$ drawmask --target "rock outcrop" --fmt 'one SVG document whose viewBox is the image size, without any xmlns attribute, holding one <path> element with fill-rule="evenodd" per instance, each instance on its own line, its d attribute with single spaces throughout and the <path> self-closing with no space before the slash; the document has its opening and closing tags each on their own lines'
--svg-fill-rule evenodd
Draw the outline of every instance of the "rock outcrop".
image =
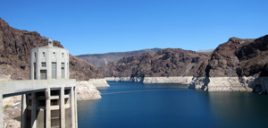
<svg viewBox="0 0 268 128">
<path fill-rule="evenodd" d="M 19 122 L 18 117 L 20 117 L 21 113 L 21 96 L 15 96 L 6 98 L 3 99 L 4 111 L 4 128 L 20 128 L 20 120 Z"/>
<path fill-rule="evenodd" d="M 255 39 L 248 39 L 230 38 L 227 42 L 220 45 L 213 51 L 207 65 L 199 68 L 200 72 L 197 76 L 192 83 L 193 87 L 211 91 L 227 91 L 225 90 L 234 91 L 250 91 L 253 89 L 254 92 L 261 93 L 267 93 L 268 91 L 264 81 L 265 81 L 268 74 L 268 35 Z"/>
<path fill-rule="evenodd" d="M 91 79 L 87 81 L 77 81 L 77 86 L 76 84 L 77 92 L 77 100 L 96 100 L 101 98 L 101 94 L 98 90 L 98 88 L 104 88 L 109 87 L 109 86 L 105 79 Z"/>
<path fill-rule="evenodd" d="M 78 84 L 76 86 L 77 92 L 77 100 L 93 100 L 100 99 L 101 97 L 100 93 L 95 86 L 87 81 L 80 81 L 76 83 Z"/>
<path fill-rule="evenodd" d="M 13 79 L 29 79 L 30 65 L 29 67 L 30 57 L 30 52 L 32 48 L 47 45 L 48 41 L 48 38 L 41 36 L 39 33 L 35 32 L 31 32 L 23 30 L 20 30 L 10 27 L 4 20 L 0 19 L 0 74 L 5 75 L 10 75 L 12 80 Z M 89 64 L 83 60 L 80 59 L 73 56 L 70 56 L 70 77 L 73 78 L 81 80 L 87 80 L 90 78 L 100 77 L 102 76 L 100 72 L 94 67 Z M 53 41 L 54 45 L 60 47 L 64 47 L 57 41 Z"/>
<path fill-rule="evenodd" d="M 12 119 L 8 119 L 4 121 L 4 128 L 21 128 L 20 123 L 18 120 Z"/>
</svg>

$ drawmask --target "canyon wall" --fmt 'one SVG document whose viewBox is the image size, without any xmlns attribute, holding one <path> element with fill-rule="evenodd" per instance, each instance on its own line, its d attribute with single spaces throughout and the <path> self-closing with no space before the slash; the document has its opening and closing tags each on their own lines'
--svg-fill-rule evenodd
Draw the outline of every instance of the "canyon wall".
<svg viewBox="0 0 268 128">
<path fill-rule="evenodd" d="M 201 89 L 211 91 L 251 91 L 262 94 L 268 92 L 267 87 L 265 82 L 267 78 L 268 72 L 268 35 L 255 39 L 250 39 L 230 38 L 227 42 L 220 45 L 215 49 L 211 55 L 207 65 L 199 69 L 201 72 L 195 76 L 191 85 L 189 85 L 193 88 Z"/>
</svg>

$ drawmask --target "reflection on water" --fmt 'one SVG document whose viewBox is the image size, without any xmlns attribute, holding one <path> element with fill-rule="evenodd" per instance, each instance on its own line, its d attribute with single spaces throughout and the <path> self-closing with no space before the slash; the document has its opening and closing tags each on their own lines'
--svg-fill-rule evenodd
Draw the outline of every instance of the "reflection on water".
<svg viewBox="0 0 268 128">
<path fill-rule="evenodd" d="M 213 92 L 208 94 L 209 96 L 209 103 L 217 121 L 221 127 L 246 127 L 250 128 L 261 127 L 268 127 L 268 97 L 266 96 L 259 95 L 245 92 Z"/>
<path fill-rule="evenodd" d="M 190 128 L 203 127 L 207 128 L 228 127 L 263 127 L 268 126 L 268 107 L 267 96 L 262 96 L 249 93 L 241 93 L 234 92 L 230 93 L 226 92 L 221 92 L 209 93 L 201 91 L 190 90 L 182 86 L 177 86 L 169 85 L 164 86 L 158 85 L 145 85 L 138 83 L 124 83 L 110 82 L 111 87 L 107 89 L 101 90 L 103 99 L 95 101 L 80 101 L 78 104 L 78 116 L 79 128 L 157 128 Z"/>
</svg>

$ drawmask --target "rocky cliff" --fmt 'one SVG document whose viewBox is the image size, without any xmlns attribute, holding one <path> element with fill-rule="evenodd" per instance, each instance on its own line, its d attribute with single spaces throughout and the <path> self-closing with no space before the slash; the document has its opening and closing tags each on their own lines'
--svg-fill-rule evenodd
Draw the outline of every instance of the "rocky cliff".
<svg viewBox="0 0 268 128">
<path fill-rule="evenodd" d="M 141 80 L 145 77 L 159 77 L 182 76 L 195 76 L 198 71 L 198 69 L 204 65 L 206 65 L 209 55 L 210 54 L 204 53 L 199 53 L 197 52 L 180 49 L 162 49 L 157 52 L 153 53 L 145 53 L 141 55 L 137 56 L 135 56 L 125 57 L 121 59 L 116 63 L 110 66 L 109 70 L 112 72 L 108 73 L 112 76 L 121 77 L 123 77 L 140 78 Z"/>
<path fill-rule="evenodd" d="M 245 90 L 249 91 L 253 89 L 253 91 L 260 93 L 267 93 L 266 87 L 264 81 L 267 79 L 264 79 L 268 74 L 267 70 L 268 66 L 268 35 L 255 39 L 248 39 L 230 38 L 227 42 L 220 45 L 214 50 L 208 62 L 207 66 L 202 67 L 199 69 L 201 72 L 195 80 L 192 86 L 195 86 L 195 88 L 201 88 L 206 90 L 207 89 L 211 91 L 216 90 Z"/>
<path fill-rule="evenodd" d="M 39 34 L 40 33 L 21 30 L 20 30 L 10 27 L 4 20 L 0 19 L 0 74 L 7 75 L 11 75 L 12 80 L 13 79 L 29 79 L 30 65 L 29 67 L 30 57 L 30 52 L 32 48 L 47 45 L 49 39 L 44 37 Z M 88 80 L 89 78 L 100 77 L 101 77 L 101 73 L 95 68 L 83 60 L 80 59 L 73 56 L 70 56 L 70 76 L 71 78 Z M 57 41 L 53 42 L 55 46 L 64 47 Z"/>
</svg>

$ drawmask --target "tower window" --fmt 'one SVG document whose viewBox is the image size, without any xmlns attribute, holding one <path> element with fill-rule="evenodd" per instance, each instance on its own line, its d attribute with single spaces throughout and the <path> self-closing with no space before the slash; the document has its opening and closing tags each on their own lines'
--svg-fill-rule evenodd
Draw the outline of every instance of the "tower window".
<svg viewBox="0 0 268 128">
<path fill-rule="evenodd" d="M 32 75 L 34 75 L 34 79 L 37 79 L 36 67 L 36 63 L 35 62 L 33 63 L 34 67 L 33 70 L 34 74 Z"/>
<path fill-rule="evenodd" d="M 64 78 L 65 78 L 65 63 L 63 61 L 61 64 L 61 77 Z"/>
<path fill-rule="evenodd" d="M 43 57 L 45 57 L 45 52 L 42 52 Z"/>
<path fill-rule="evenodd" d="M 40 76 L 42 80 L 47 79 L 47 70 L 40 70 Z"/>
<path fill-rule="evenodd" d="M 46 67 L 46 62 L 43 62 L 41 63 L 42 67 Z"/>
<path fill-rule="evenodd" d="M 64 53 L 62 53 L 62 58 L 64 58 Z"/>
<path fill-rule="evenodd" d="M 52 62 L 52 79 L 56 79 L 57 77 L 57 63 L 56 62 Z"/>
</svg>

